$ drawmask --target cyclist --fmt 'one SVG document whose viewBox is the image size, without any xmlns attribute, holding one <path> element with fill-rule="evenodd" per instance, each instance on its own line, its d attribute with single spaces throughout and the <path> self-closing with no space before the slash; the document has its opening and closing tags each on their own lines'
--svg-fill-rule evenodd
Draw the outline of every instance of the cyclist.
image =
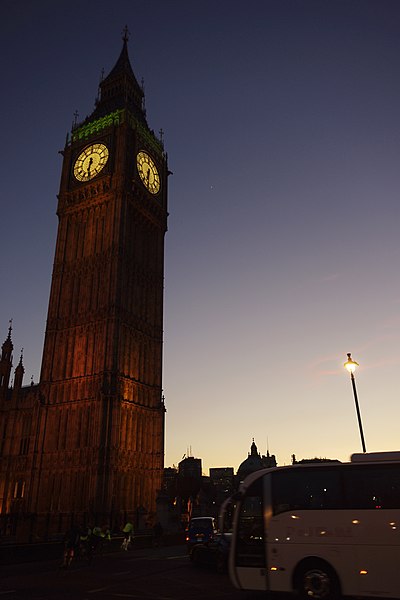
<svg viewBox="0 0 400 600">
<path fill-rule="evenodd" d="M 128 521 L 123 528 L 122 531 L 124 534 L 124 539 L 120 548 L 126 551 L 127 551 L 133 536 L 133 530 L 134 532 L 133 524 L 129 521 Z"/>
<path fill-rule="evenodd" d="M 64 549 L 63 562 L 61 566 L 63 568 L 68 568 L 70 565 L 79 547 L 80 539 L 80 530 L 78 526 L 72 525 L 70 529 L 66 533 L 64 537 Z"/>
</svg>

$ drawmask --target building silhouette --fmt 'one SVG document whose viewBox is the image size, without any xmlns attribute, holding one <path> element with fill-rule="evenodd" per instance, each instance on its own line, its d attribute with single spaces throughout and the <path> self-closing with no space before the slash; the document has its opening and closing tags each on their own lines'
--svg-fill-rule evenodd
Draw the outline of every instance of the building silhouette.
<svg viewBox="0 0 400 600">
<path fill-rule="evenodd" d="M 202 459 L 184 455 L 177 468 L 164 468 L 163 490 L 159 497 L 159 502 L 163 507 L 163 525 L 167 530 L 177 524 L 187 524 L 193 516 L 210 516 L 217 517 L 224 501 L 236 492 L 244 478 L 258 470 L 277 466 L 275 455 L 270 455 L 268 449 L 266 455 L 259 454 L 254 438 L 247 457 L 239 466 L 235 476 L 233 467 L 227 467 L 209 468 L 209 477 L 202 475 Z"/>
<path fill-rule="evenodd" d="M 57 212 L 59 220 L 40 378 L 38 385 L 22 386 L 24 370 L 22 354 L 14 375 L 14 386 L 9 387 L 13 360 L 12 326 L 2 346 L 0 365 L 0 500 L 2 533 L 22 538 L 28 534 L 43 536 L 65 529 L 72 521 L 104 520 L 113 526 L 128 517 L 155 512 L 156 493 L 161 487 L 164 458 L 164 400 L 162 394 L 164 239 L 167 228 L 167 158 L 162 142 L 148 126 L 144 106 L 144 94 L 129 63 L 126 30 L 121 53 L 113 69 L 101 83 L 94 111 L 81 123 L 76 122 L 64 148 Z"/>
<path fill-rule="evenodd" d="M 191 456 L 190 456 L 184 458 L 179 462 L 178 467 L 178 475 L 182 477 L 192 478 L 192 479 L 200 481 L 202 476 L 202 460 Z"/>
<path fill-rule="evenodd" d="M 241 463 L 237 471 L 236 478 L 236 485 L 238 488 L 240 484 L 246 477 L 246 476 L 260 469 L 265 468 L 269 468 L 277 466 L 275 455 L 270 455 L 268 450 L 266 455 L 261 455 L 258 451 L 258 449 L 253 439 L 248 457 Z"/>
</svg>

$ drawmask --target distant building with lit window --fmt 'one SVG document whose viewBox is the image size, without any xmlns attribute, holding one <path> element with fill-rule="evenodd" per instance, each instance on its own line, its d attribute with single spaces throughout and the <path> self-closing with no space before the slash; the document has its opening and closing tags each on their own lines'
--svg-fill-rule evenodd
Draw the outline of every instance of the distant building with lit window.
<svg viewBox="0 0 400 600">
<path fill-rule="evenodd" d="M 187 457 L 179 462 L 178 467 L 178 473 L 180 477 L 183 477 L 197 479 L 201 479 L 202 473 L 202 460 L 198 458 L 191 457 Z"/>
<path fill-rule="evenodd" d="M 220 504 L 224 499 L 229 497 L 232 493 L 234 488 L 234 471 L 233 467 L 222 467 L 218 468 L 210 468 L 209 471 L 210 475 L 210 479 L 216 491 L 217 503 Z"/>
</svg>

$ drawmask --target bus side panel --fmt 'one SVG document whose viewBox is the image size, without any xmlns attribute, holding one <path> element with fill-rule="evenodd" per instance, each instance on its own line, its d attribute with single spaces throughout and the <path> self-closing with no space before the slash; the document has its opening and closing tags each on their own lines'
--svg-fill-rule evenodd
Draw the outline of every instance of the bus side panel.
<svg viewBox="0 0 400 600">
<path fill-rule="evenodd" d="M 266 571 L 264 568 L 246 567 L 235 567 L 234 572 L 232 572 L 230 567 L 230 578 L 235 587 L 243 590 L 266 591 Z"/>
<path fill-rule="evenodd" d="M 269 523 L 268 542 L 269 586 L 270 591 L 285 592 L 293 590 L 293 576 L 298 564 L 309 557 L 314 557 L 328 563 L 337 573 L 343 594 L 372 596 L 379 591 L 380 595 L 396 598 L 400 598 L 399 583 L 400 545 L 400 510 L 386 511 L 324 510 L 326 511 L 294 511 L 283 513 L 272 518 Z"/>
<path fill-rule="evenodd" d="M 358 538 L 357 556 L 360 575 L 360 593 L 364 595 L 377 595 L 377 591 L 383 596 L 400 598 L 400 510 L 396 509 L 390 510 L 381 510 L 377 509 L 364 511 L 357 527 L 359 529 Z"/>
<path fill-rule="evenodd" d="M 346 573 L 344 579 L 349 584 L 347 594 L 356 593 L 357 579 L 352 571 L 351 566 L 354 562 L 354 541 L 350 514 L 344 515 L 344 511 L 340 511 L 340 519 L 338 523 L 338 511 L 296 511 L 283 513 L 272 518 L 270 522 L 268 551 L 270 586 L 270 591 L 292 591 L 294 573 L 298 564 L 309 557 L 313 557 L 324 560 L 331 565 L 338 574 Z"/>
</svg>

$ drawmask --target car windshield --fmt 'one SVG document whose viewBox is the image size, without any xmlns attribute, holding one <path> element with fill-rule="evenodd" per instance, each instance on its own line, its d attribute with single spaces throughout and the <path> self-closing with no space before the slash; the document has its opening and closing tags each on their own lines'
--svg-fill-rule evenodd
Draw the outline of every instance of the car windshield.
<svg viewBox="0 0 400 600">
<path fill-rule="evenodd" d="M 189 529 L 204 530 L 210 530 L 212 527 L 212 523 L 211 519 L 195 519 L 197 520 L 192 520 L 190 524 Z"/>
</svg>

